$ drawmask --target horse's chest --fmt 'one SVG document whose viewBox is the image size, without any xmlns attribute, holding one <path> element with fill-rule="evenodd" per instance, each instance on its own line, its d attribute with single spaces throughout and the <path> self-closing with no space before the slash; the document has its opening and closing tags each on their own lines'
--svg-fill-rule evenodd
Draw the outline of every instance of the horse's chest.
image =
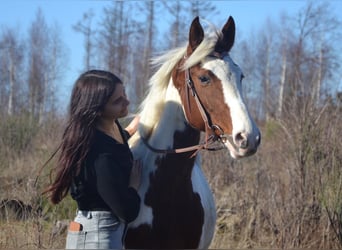
<svg viewBox="0 0 342 250">
<path fill-rule="evenodd" d="M 143 196 L 144 202 L 140 212 L 142 214 L 150 214 L 150 221 L 140 216 L 141 224 L 138 224 L 139 216 L 133 227 L 128 231 L 126 247 L 166 248 L 197 248 L 203 240 L 202 234 L 208 234 L 202 230 L 207 230 L 209 209 L 214 205 L 205 203 L 212 200 L 211 193 L 206 182 L 205 178 L 197 173 L 198 167 L 193 171 L 194 160 L 185 161 L 181 164 L 172 157 L 168 159 L 164 158 L 157 159 L 155 163 L 159 166 L 156 171 L 149 174 L 149 185 Z M 206 196 L 210 195 L 209 200 Z M 131 245 L 132 241 L 135 244 Z"/>
</svg>

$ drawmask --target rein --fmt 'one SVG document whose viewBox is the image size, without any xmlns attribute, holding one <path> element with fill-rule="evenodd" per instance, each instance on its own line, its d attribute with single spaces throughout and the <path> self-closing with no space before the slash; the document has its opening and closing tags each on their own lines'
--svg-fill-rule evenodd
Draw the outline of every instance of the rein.
<svg viewBox="0 0 342 250">
<path fill-rule="evenodd" d="M 165 154 L 175 154 L 188 152 L 195 151 L 191 156 L 190 158 L 194 157 L 198 152 L 199 151 L 203 149 L 210 151 L 217 151 L 222 149 L 225 147 L 211 147 L 207 146 L 221 140 L 215 135 L 211 135 L 208 139 L 204 141 L 204 142 L 197 145 L 182 148 L 172 149 L 158 149 L 154 147 L 149 144 L 146 138 L 142 137 L 141 138 L 143 142 L 147 147 L 147 148 L 156 153 Z"/>
<path fill-rule="evenodd" d="M 195 151 L 191 156 L 191 158 L 195 156 L 200 150 L 204 149 L 210 151 L 216 151 L 225 148 L 224 146 L 218 147 L 211 147 L 209 146 L 218 141 L 223 144 L 228 139 L 224 135 L 223 130 L 218 125 L 212 124 L 210 117 L 201 102 L 198 95 L 194 84 L 191 78 L 190 71 L 189 67 L 185 72 L 185 91 L 187 100 L 185 101 L 188 106 L 190 101 L 189 99 L 190 95 L 189 94 L 189 88 L 191 91 L 191 95 L 195 100 L 197 106 L 202 118 L 205 125 L 205 138 L 204 142 L 198 144 L 193 146 L 183 148 L 173 149 L 159 149 L 155 148 L 149 144 L 146 138 L 142 137 L 141 138 L 144 144 L 152 151 L 156 153 L 173 154 Z M 217 53 L 210 55 L 210 56 L 219 57 L 223 57 Z M 185 111 L 185 116 L 190 125 L 190 123 Z M 214 133 L 210 135 L 210 132 Z M 186 59 L 186 56 L 183 57 Z"/>
</svg>

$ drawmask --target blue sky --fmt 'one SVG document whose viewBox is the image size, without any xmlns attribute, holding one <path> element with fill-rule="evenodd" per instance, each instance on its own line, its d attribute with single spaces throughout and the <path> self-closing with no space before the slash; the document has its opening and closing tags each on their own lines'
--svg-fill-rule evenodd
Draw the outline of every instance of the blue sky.
<svg viewBox="0 0 342 250">
<path fill-rule="evenodd" d="M 68 50 L 69 58 L 69 67 L 64 80 L 66 88 L 70 88 L 74 81 L 79 74 L 83 63 L 83 36 L 73 30 L 72 26 L 82 19 L 82 14 L 91 9 L 92 9 L 96 17 L 100 16 L 104 7 L 109 5 L 111 1 L 105 0 L 9 0 L 1 0 L 0 7 L 1 12 L 0 19 L 0 31 L 4 26 L 18 29 L 23 36 L 27 36 L 28 27 L 34 19 L 38 8 L 41 8 L 49 26 L 57 22 L 61 30 L 62 38 Z M 277 17 L 282 13 L 286 13 L 290 15 L 296 14 L 306 3 L 306 1 L 292 0 L 288 1 L 282 0 L 239 0 L 231 0 L 229 1 L 212 1 L 217 7 L 220 13 L 214 20 L 209 20 L 219 25 L 223 25 L 229 15 L 233 16 L 235 20 L 237 28 L 237 36 L 248 36 L 253 29 L 260 29 L 267 18 L 278 20 Z M 325 0 L 332 5 L 337 17 L 341 18 L 342 8 L 342 1 L 338 0 Z"/>
</svg>

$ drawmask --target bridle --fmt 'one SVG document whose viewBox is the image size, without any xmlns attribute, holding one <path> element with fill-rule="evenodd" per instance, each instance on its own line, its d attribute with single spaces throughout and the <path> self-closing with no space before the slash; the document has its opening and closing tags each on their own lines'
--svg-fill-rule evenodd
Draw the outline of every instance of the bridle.
<svg viewBox="0 0 342 250">
<path fill-rule="evenodd" d="M 175 149 L 159 149 L 155 148 L 149 144 L 146 138 L 142 137 L 141 138 L 145 145 L 153 152 L 167 154 L 182 153 L 186 152 L 195 151 L 191 157 L 195 156 L 201 149 L 212 151 L 216 151 L 225 148 L 224 144 L 227 140 L 223 130 L 219 125 L 213 124 L 209 113 L 208 113 L 200 100 L 190 73 L 190 68 L 185 69 L 185 82 L 184 86 L 186 99 L 184 105 L 189 105 L 190 101 L 190 97 L 194 98 L 198 109 L 205 125 L 205 140 L 198 144 L 193 146 Z M 215 52 L 209 55 L 215 57 L 223 58 L 226 54 L 222 54 Z M 220 142 L 222 146 L 218 147 L 211 147 L 216 142 Z M 185 117 L 189 124 L 192 126 L 189 120 L 185 110 Z M 187 57 L 185 54 L 184 58 L 186 61 Z"/>
</svg>

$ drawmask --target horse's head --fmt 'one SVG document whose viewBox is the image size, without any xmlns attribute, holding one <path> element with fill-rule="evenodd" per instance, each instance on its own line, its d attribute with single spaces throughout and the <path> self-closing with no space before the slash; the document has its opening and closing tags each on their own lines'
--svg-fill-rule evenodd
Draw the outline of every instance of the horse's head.
<svg viewBox="0 0 342 250">
<path fill-rule="evenodd" d="M 235 24 L 233 18 L 229 17 L 221 32 L 217 32 L 214 37 L 206 38 L 198 17 L 193 20 L 190 28 L 189 37 L 189 43 L 186 50 L 186 54 L 172 72 L 172 80 L 180 95 L 186 119 L 190 125 L 202 131 L 217 135 L 224 143 L 229 150 L 232 157 L 237 158 L 248 156 L 255 153 L 260 143 L 261 136 L 258 128 L 250 115 L 242 97 L 241 89 L 241 84 L 243 77 L 242 71 L 237 64 L 235 64 L 228 54 L 234 43 L 235 33 Z M 232 142 L 228 139 L 232 137 Z"/>
</svg>

